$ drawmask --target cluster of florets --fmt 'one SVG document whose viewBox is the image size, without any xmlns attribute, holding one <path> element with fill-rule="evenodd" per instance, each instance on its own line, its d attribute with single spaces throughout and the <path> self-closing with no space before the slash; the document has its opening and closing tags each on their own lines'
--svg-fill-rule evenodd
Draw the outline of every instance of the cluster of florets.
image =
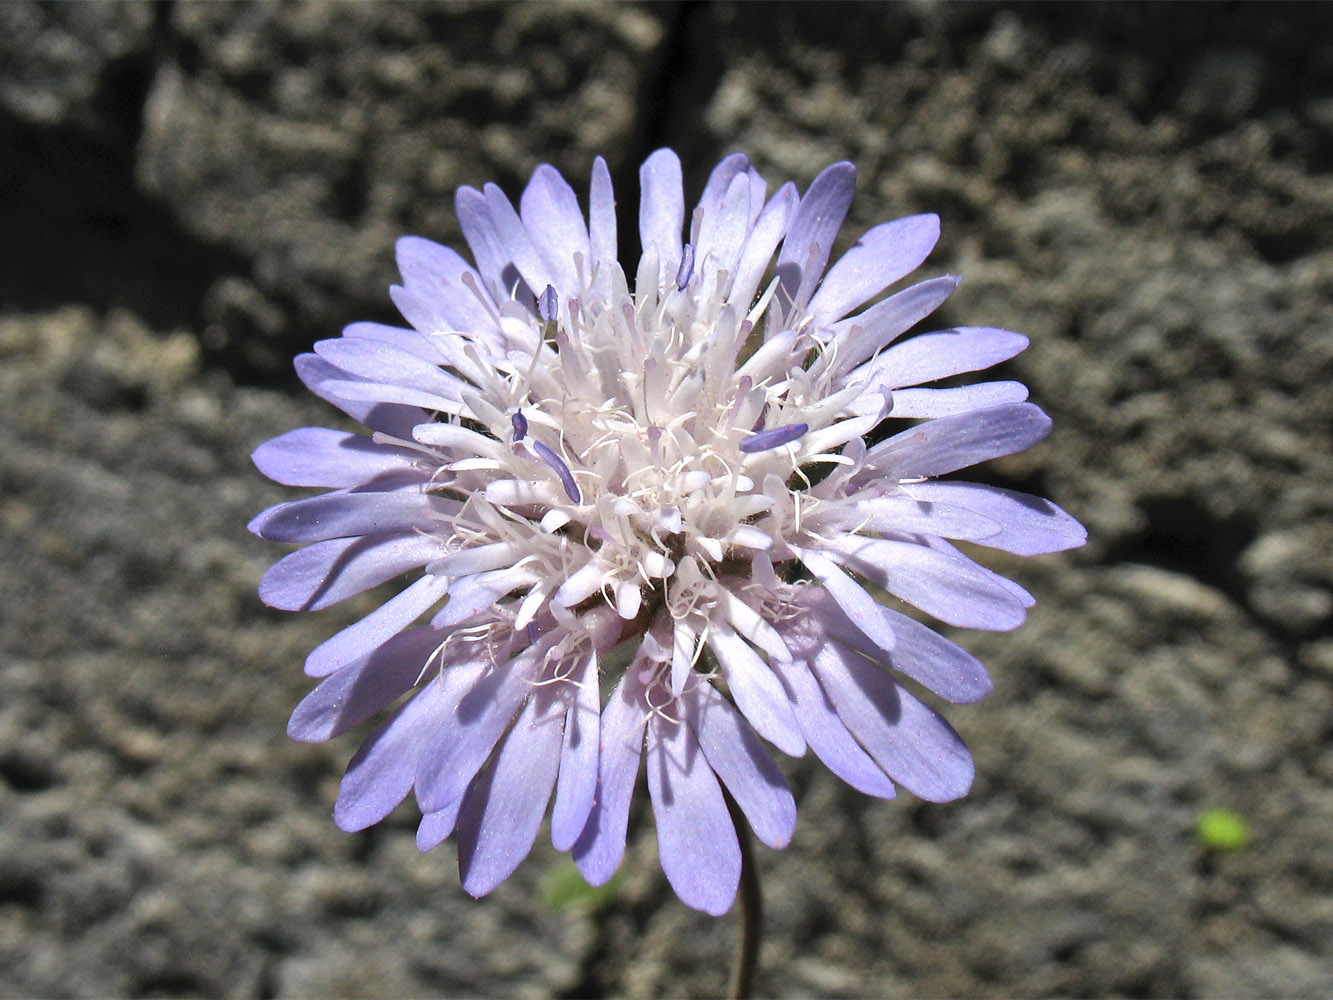
<svg viewBox="0 0 1333 1000">
<path fill-rule="evenodd" d="M 463 886 L 479 896 L 504 881 L 530 849 L 552 798 L 551 839 L 597 884 L 619 865 L 640 757 L 644 755 L 664 871 L 685 903 L 718 914 L 732 903 L 741 863 L 728 797 L 764 843 L 781 848 L 795 829 L 795 802 L 763 742 L 795 756 L 810 748 L 840 777 L 869 794 L 891 798 L 895 782 L 927 800 L 952 800 L 970 787 L 972 761 L 953 729 L 900 682 L 905 677 L 949 701 L 975 701 L 991 689 L 984 669 L 969 653 L 884 603 L 880 590 L 954 626 L 1006 630 L 1021 624 L 1032 597 L 957 550 L 954 539 L 1028 555 L 1080 545 L 1083 529 L 1046 500 L 938 476 L 1039 442 L 1050 423 L 1015 381 L 932 388 L 928 383 L 998 364 L 1027 346 L 1022 335 L 990 328 L 954 328 L 898 339 L 942 303 L 959 279 L 938 276 L 868 304 L 922 263 L 938 238 L 938 219 L 926 214 L 876 226 L 827 269 L 830 250 L 851 199 L 855 170 L 843 162 L 820 173 L 802 198 L 789 183 L 772 195 L 743 155 L 719 163 L 686 227 L 679 161 L 663 149 L 642 166 L 641 258 L 631 287 L 617 260 L 614 205 L 606 163 L 595 161 L 586 219 L 573 191 L 551 166 L 537 169 L 516 210 L 497 188 L 459 190 L 457 210 L 476 268 L 452 250 L 412 237 L 397 246 L 403 285 L 390 291 L 410 329 L 359 322 L 296 361 L 306 385 L 372 429 L 369 437 L 310 427 L 271 440 L 254 454 L 261 471 L 281 483 L 332 490 L 266 510 L 251 525 L 265 539 L 309 544 L 274 565 L 260 591 L 277 608 L 318 609 L 408 573 L 414 578 L 398 595 L 316 648 L 305 667 L 324 681 L 298 706 L 289 730 L 297 740 L 325 740 L 402 700 L 349 765 L 334 816 L 349 831 L 380 821 L 412 790 L 423 812 L 417 843 L 428 850 L 457 830 Z M 867 448 L 862 438 L 887 419 L 908 419 L 902 430 Z"/>
</svg>

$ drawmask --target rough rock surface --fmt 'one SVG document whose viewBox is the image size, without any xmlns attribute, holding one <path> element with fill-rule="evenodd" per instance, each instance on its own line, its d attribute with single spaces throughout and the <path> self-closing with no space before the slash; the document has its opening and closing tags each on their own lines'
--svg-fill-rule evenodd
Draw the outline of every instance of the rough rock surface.
<svg viewBox="0 0 1333 1000">
<path fill-rule="evenodd" d="M 1333 996 L 1333 223 L 1333 10 L 1320 6 L 679 5 L 0 4 L 0 887 L 0 994 L 19 996 L 714 995 L 724 986 L 734 928 L 677 904 L 656 868 L 651 823 L 640 823 L 617 891 L 598 908 L 559 910 L 545 893 L 563 859 L 542 846 L 507 884 L 478 904 L 457 887 L 451 844 L 419 857 L 408 807 L 378 829 L 347 837 L 328 818 L 337 779 L 355 741 L 308 748 L 285 740 L 285 717 L 304 689 L 302 655 L 356 610 L 300 617 L 265 610 L 253 588 L 276 551 L 244 534 L 247 517 L 285 494 L 253 473 L 247 453 L 266 437 L 331 415 L 293 383 L 288 357 L 353 319 L 388 318 L 393 237 L 411 231 L 453 243 L 452 188 L 493 178 L 513 193 L 539 161 L 581 179 L 596 152 L 610 160 L 626 208 L 643 154 L 664 143 L 681 150 L 694 190 L 721 153 L 745 149 L 770 179 L 806 183 L 824 163 L 847 156 L 862 173 L 849 231 L 910 211 L 939 211 L 945 234 L 929 268 L 967 277 L 941 318 L 1022 329 L 1034 345 L 1010 366 L 1057 421 L 1047 444 L 990 468 L 991 480 L 1049 495 L 1086 521 L 1093 540 L 1078 554 L 1002 565 L 1040 598 L 1018 633 L 960 637 L 991 666 L 996 694 L 949 716 L 974 749 L 979 777 L 969 798 L 949 806 L 863 800 L 805 760 L 788 767 L 803 815 L 790 849 L 760 854 L 770 915 L 758 992 L 780 996 L 931 995 Z M 1233 808 L 1252 824 L 1253 846 L 1230 854 L 1206 850 L 1193 829 L 1203 808 Z"/>
</svg>

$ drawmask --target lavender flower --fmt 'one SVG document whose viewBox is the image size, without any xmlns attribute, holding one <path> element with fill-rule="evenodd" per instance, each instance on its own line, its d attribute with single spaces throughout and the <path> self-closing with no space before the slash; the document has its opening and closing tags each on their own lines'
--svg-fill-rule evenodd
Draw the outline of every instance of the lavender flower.
<svg viewBox="0 0 1333 1000">
<path fill-rule="evenodd" d="M 267 572 L 259 592 L 272 607 L 318 610 L 400 576 L 411 581 L 391 599 L 311 652 L 305 672 L 323 680 L 291 716 L 291 737 L 324 741 L 398 703 L 348 765 L 334 817 L 349 832 L 379 822 L 412 791 L 423 813 L 416 840 L 424 852 L 456 832 L 463 888 L 480 897 L 502 883 L 530 850 L 551 801 L 551 839 L 594 885 L 609 879 L 623 857 L 632 791 L 644 761 L 664 872 L 684 903 L 718 915 L 733 902 L 741 861 L 728 795 L 762 842 L 779 849 L 793 837 L 796 804 L 765 743 L 796 757 L 810 748 L 837 776 L 871 796 L 893 797 L 896 784 L 929 801 L 950 801 L 968 791 L 974 766 L 957 733 L 902 682 L 906 679 L 950 702 L 976 701 L 991 690 L 983 665 L 961 648 L 871 595 L 870 584 L 950 625 L 1003 631 L 1020 625 L 1033 598 L 954 548 L 955 539 L 1025 555 L 1071 548 L 1086 538 L 1079 524 L 1045 499 L 939 476 L 1032 446 L 1051 425 L 1012 380 L 933 389 L 928 383 L 992 366 L 1019 353 L 1028 340 L 1006 330 L 964 327 L 899 338 L 942 303 L 960 279 L 940 276 L 872 301 L 922 263 L 938 239 L 938 218 L 924 214 L 876 226 L 826 269 L 855 181 L 850 163 L 830 165 L 801 197 L 789 183 L 767 198 L 765 182 L 739 153 L 718 164 L 687 223 L 678 157 L 660 149 L 641 167 L 640 233 L 644 250 L 631 285 L 616 258 L 616 223 L 607 164 L 594 161 L 586 220 L 573 190 L 551 166 L 538 167 L 515 209 L 496 186 L 458 191 L 456 209 L 476 267 L 452 250 L 412 236 L 397 243 L 403 285 L 390 291 L 410 329 L 357 322 L 295 362 L 309 388 L 371 429 L 369 436 L 308 427 L 272 439 L 254 453 L 260 471 L 280 483 L 330 491 L 269 508 L 249 526 L 270 541 L 305 544 Z M 870 448 L 862 438 L 888 417 L 909 422 Z"/>
</svg>

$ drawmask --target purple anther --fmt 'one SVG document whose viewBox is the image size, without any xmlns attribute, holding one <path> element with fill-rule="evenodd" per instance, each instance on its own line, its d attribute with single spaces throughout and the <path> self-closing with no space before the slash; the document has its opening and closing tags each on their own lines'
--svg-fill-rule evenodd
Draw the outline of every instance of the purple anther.
<svg viewBox="0 0 1333 1000">
<path fill-rule="evenodd" d="M 581 494 L 573 476 L 568 466 L 550 447 L 539 441 L 534 441 L 532 447 L 539 457 L 544 461 L 554 470 L 561 481 L 568 497 L 573 503 L 581 503 Z"/>
<path fill-rule="evenodd" d="M 526 418 L 522 415 L 521 411 L 515 411 L 511 416 L 511 421 L 513 428 L 515 441 L 520 441 L 526 436 L 528 425 Z"/>
<path fill-rule="evenodd" d="M 740 442 L 739 448 L 742 452 L 751 453 L 761 452 L 785 445 L 798 439 L 808 432 L 808 424 L 801 423 L 781 426 L 751 434 Z"/>
<path fill-rule="evenodd" d="M 528 639 L 529 645 L 535 645 L 539 638 L 540 634 L 536 623 L 529 623 L 526 627 L 526 634 Z"/>
<path fill-rule="evenodd" d="M 537 303 L 538 315 L 544 323 L 551 323 L 556 321 L 558 314 L 558 297 L 555 288 L 548 284 L 540 296 Z"/>
<path fill-rule="evenodd" d="M 690 243 L 684 243 L 682 257 L 676 278 L 676 283 L 678 290 L 683 290 L 688 284 L 692 275 L 695 258 L 694 246 Z"/>
</svg>

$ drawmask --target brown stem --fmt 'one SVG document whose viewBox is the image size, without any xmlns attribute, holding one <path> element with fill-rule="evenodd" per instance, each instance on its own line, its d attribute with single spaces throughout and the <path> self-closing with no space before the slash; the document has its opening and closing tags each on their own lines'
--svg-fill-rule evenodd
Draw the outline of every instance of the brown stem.
<svg viewBox="0 0 1333 1000">
<path fill-rule="evenodd" d="M 733 1000 L 750 1000 L 753 994 L 762 934 L 762 894 L 754 857 L 750 828 L 734 801 L 727 794 L 727 803 L 736 829 L 741 855 L 741 869 L 739 891 L 740 910 L 737 949 L 728 995 Z"/>
</svg>

